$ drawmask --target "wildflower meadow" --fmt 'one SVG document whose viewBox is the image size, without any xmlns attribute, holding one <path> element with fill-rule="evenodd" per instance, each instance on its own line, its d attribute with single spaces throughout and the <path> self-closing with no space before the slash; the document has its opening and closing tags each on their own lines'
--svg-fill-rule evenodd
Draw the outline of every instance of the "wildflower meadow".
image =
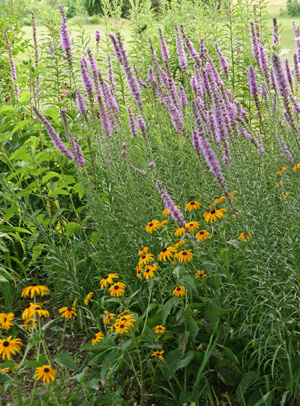
<svg viewBox="0 0 300 406">
<path fill-rule="evenodd" d="M 300 29 L 294 20 L 294 55 L 287 58 L 281 43 L 281 25 L 267 12 L 265 0 L 212 1 L 184 0 L 159 1 L 159 7 L 149 0 L 130 1 L 129 25 L 124 28 L 122 1 L 102 1 L 101 21 L 91 36 L 86 30 L 84 18 L 69 19 L 69 5 L 57 4 L 51 13 L 40 10 L 30 13 L 31 39 L 26 38 L 13 6 L 0 15 L 0 185 L 0 404 L 7 406 L 65 405 L 158 406 L 291 406 L 300 404 L 300 215 Z M 45 27 L 40 35 L 37 20 Z"/>
</svg>

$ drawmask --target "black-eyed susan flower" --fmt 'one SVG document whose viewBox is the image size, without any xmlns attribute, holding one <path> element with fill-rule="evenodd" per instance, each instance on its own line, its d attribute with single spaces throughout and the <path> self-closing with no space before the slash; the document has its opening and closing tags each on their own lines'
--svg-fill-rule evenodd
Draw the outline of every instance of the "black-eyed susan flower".
<svg viewBox="0 0 300 406">
<path fill-rule="evenodd" d="M 283 187 L 284 181 L 285 180 L 281 180 L 278 185 L 278 182 L 276 185 L 277 188 Z"/>
<path fill-rule="evenodd" d="M 207 273 L 206 275 L 205 272 L 203 270 L 199 271 L 201 270 L 197 270 L 196 274 L 196 278 L 203 278 L 207 277 Z"/>
<path fill-rule="evenodd" d="M 111 274 L 106 275 L 100 282 L 99 284 L 102 290 L 107 284 L 112 284 L 114 283 L 113 279 L 117 279 L 119 278 L 118 274 L 114 273 L 109 273 Z"/>
<path fill-rule="evenodd" d="M 158 227 L 158 228 L 162 228 L 164 225 L 168 224 L 168 221 L 166 220 L 162 220 L 164 221 L 160 221 Z"/>
<path fill-rule="evenodd" d="M 175 236 L 178 236 L 176 237 L 184 235 L 186 232 L 186 231 L 185 227 L 179 227 L 175 232 Z"/>
<path fill-rule="evenodd" d="M 4 368 L 0 369 L 0 376 L 1 374 L 2 373 L 6 374 L 9 373 L 11 368 L 9 367 Z"/>
<path fill-rule="evenodd" d="M 35 314 L 39 316 L 40 317 L 50 318 L 49 317 L 49 312 L 47 310 L 43 309 L 36 309 L 35 312 Z"/>
<path fill-rule="evenodd" d="M 198 222 L 188 222 L 190 223 L 186 223 L 185 226 L 189 231 L 197 231 L 200 226 L 200 223 Z"/>
<path fill-rule="evenodd" d="M 156 325 L 158 326 L 154 327 L 155 333 L 158 334 L 164 334 L 166 330 L 166 328 L 160 325 Z"/>
<path fill-rule="evenodd" d="M 119 321 L 121 322 L 116 322 L 114 325 L 115 332 L 118 334 L 120 334 L 127 333 L 129 329 L 129 325 L 125 322 L 123 322 Z"/>
<path fill-rule="evenodd" d="M 93 295 L 94 293 L 93 292 L 89 292 L 86 296 L 84 302 L 85 305 L 88 305 L 89 301 Z"/>
<path fill-rule="evenodd" d="M 288 167 L 283 167 L 275 173 L 278 174 L 276 175 L 282 176 L 282 174 L 287 168 Z M 294 172 L 297 168 L 295 170 L 294 169 L 296 165 L 295 165 L 293 169 L 294 170 Z"/>
<path fill-rule="evenodd" d="M 160 261 L 164 260 L 165 262 L 171 258 L 173 257 L 173 253 L 176 253 L 176 248 L 172 247 L 168 247 L 163 249 L 162 250 L 158 256 L 157 260 L 158 259 Z"/>
<path fill-rule="evenodd" d="M 200 209 L 200 205 L 199 201 L 192 201 L 186 204 L 186 210 L 190 211 L 195 210 L 196 210 Z"/>
<path fill-rule="evenodd" d="M 139 261 L 139 266 L 141 266 L 149 264 L 150 261 L 154 261 L 154 255 L 150 253 L 146 253 L 148 254 L 143 254 L 145 255 L 140 256 Z"/>
<path fill-rule="evenodd" d="M 226 211 L 226 209 L 222 208 L 218 209 L 214 209 L 206 210 L 203 215 L 207 224 L 210 220 L 211 224 L 214 220 L 214 223 L 217 219 L 218 218 L 223 218 Z"/>
<path fill-rule="evenodd" d="M 74 307 L 68 307 L 66 306 L 60 309 L 59 308 L 59 313 L 64 317 L 67 319 L 71 319 L 72 317 L 77 315 L 76 310 Z"/>
<path fill-rule="evenodd" d="M 152 233 L 152 232 L 158 230 L 156 229 L 160 227 L 159 226 L 160 222 L 157 220 L 153 220 L 151 221 L 147 224 L 146 229 L 147 232 Z"/>
<path fill-rule="evenodd" d="M 29 303 L 25 308 L 25 309 L 22 314 L 22 319 L 25 320 L 33 316 L 35 312 L 37 309 L 41 309 L 41 305 L 32 303 Z"/>
<path fill-rule="evenodd" d="M 163 212 L 163 216 L 166 217 L 169 215 L 170 215 L 170 211 L 167 207 Z M 181 209 L 181 207 L 179 206 L 173 206 L 177 209 Z"/>
<path fill-rule="evenodd" d="M 237 238 L 242 241 L 246 239 L 247 240 L 249 241 L 252 237 L 252 234 L 249 232 L 245 232 L 247 233 L 241 233 L 239 237 Z"/>
<path fill-rule="evenodd" d="M 181 262 L 191 261 L 193 256 L 191 250 L 183 250 L 185 251 L 180 251 L 175 254 L 174 257 L 175 258 L 180 262 L 183 263 Z"/>
<path fill-rule="evenodd" d="M 150 277 L 154 277 L 155 276 L 154 272 L 156 272 L 158 268 L 156 265 L 149 265 L 145 267 L 143 276 L 147 281 Z"/>
<path fill-rule="evenodd" d="M 177 242 L 174 246 L 175 249 L 178 250 L 176 249 L 183 245 L 185 244 L 185 240 L 181 240 Z"/>
<path fill-rule="evenodd" d="M 62 225 L 60 221 L 58 221 L 56 227 L 55 227 L 58 233 L 61 234 L 64 230 L 65 232 L 66 225 L 67 227 L 67 222 L 65 221 L 62 222 Z"/>
<path fill-rule="evenodd" d="M 92 339 L 92 344 L 93 346 L 99 342 L 104 339 L 104 336 L 102 332 L 97 332 L 99 333 L 96 333 Z"/>
<path fill-rule="evenodd" d="M 215 199 L 215 200 L 212 204 L 212 206 L 214 206 L 221 203 L 226 200 L 226 197 L 225 196 L 221 196 L 220 198 Z"/>
<path fill-rule="evenodd" d="M 140 266 L 136 266 L 135 268 L 136 272 L 136 276 L 141 279 L 143 279 L 142 274 L 143 268 Z"/>
<path fill-rule="evenodd" d="M 153 357 L 156 357 L 162 360 L 164 359 L 162 355 L 164 353 L 163 349 L 162 351 L 154 351 L 152 354 Z"/>
<path fill-rule="evenodd" d="M 57 200 L 55 200 L 54 203 L 57 210 L 59 211 L 60 209 L 59 201 Z"/>
<path fill-rule="evenodd" d="M 181 286 L 177 287 L 173 290 L 173 295 L 175 295 L 177 297 L 183 296 L 185 295 L 185 291 L 186 291 L 184 286 L 180 285 Z"/>
<path fill-rule="evenodd" d="M 103 320 L 105 324 L 110 325 L 110 323 L 113 319 L 115 315 L 114 313 L 110 313 L 106 311 L 105 312 L 105 316 Z"/>
<path fill-rule="evenodd" d="M 134 327 L 133 323 L 136 321 L 136 320 L 133 314 L 124 314 L 124 312 L 119 315 L 117 321 L 116 319 L 116 323 L 124 322 L 130 328 Z"/>
<path fill-rule="evenodd" d="M 149 249 L 148 247 L 144 247 L 142 248 L 138 251 L 138 255 L 141 256 L 143 256 L 145 253 L 146 255 Z"/>
<path fill-rule="evenodd" d="M 236 193 L 237 195 L 237 191 L 235 190 L 230 193 L 229 194 L 230 197 L 233 197 Z"/>
<path fill-rule="evenodd" d="M 32 329 L 36 329 L 37 328 L 37 324 L 36 319 L 32 318 L 29 318 L 24 321 L 24 329 L 28 331 L 29 332 L 33 331 L 32 330 Z"/>
<path fill-rule="evenodd" d="M 125 284 L 121 282 L 116 282 L 118 283 L 113 284 L 109 289 L 111 296 L 118 296 L 118 297 L 122 295 L 125 291 L 126 284 L 125 286 Z"/>
<path fill-rule="evenodd" d="M 11 354 L 15 355 L 15 354 L 21 350 L 21 346 L 23 345 L 21 339 L 12 339 L 12 336 L 10 336 L 6 339 L 0 339 L 0 354 L 2 357 L 3 361 L 5 361 L 5 359 L 10 360 L 11 358 Z"/>
<path fill-rule="evenodd" d="M 14 318 L 14 313 L 11 312 L 7 314 L 5 313 L 0 313 L 0 329 L 2 329 L 9 330 L 14 323 L 12 323 L 12 321 Z"/>
<path fill-rule="evenodd" d="M 37 283 L 32 283 L 31 285 L 25 288 L 21 291 L 21 295 L 22 297 L 26 297 L 30 296 L 32 298 L 38 295 L 43 296 L 47 294 L 49 294 L 49 288 L 45 286 L 36 284 Z"/>
<path fill-rule="evenodd" d="M 209 232 L 205 230 L 203 230 L 199 231 L 196 235 L 196 238 L 200 241 L 206 240 L 208 238 L 212 236 Z"/>
<path fill-rule="evenodd" d="M 300 162 L 298 163 L 293 166 L 293 170 L 295 173 L 297 169 L 298 170 L 300 167 Z"/>
<path fill-rule="evenodd" d="M 279 201 L 282 201 L 288 196 L 292 193 L 290 192 L 285 192 L 285 193 L 280 195 L 279 199 L 281 200 Z"/>
<path fill-rule="evenodd" d="M 55 381 L 55 377 L 57 372 L 54 368 L 53 370 L 50 365 L 44 365 L 44 366 L 36 368 L 35 375 L 35 379 L 37 380 L 41 380 L 39 379 L 43 378 L 43 382 L 49 384 L 51 379 L 51 381 Z"/>
</svg>

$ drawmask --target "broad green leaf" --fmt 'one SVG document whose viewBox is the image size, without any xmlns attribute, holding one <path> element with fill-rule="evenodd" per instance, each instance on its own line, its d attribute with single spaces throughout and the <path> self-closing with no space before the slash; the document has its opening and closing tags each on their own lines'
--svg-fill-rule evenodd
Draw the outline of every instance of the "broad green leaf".
<svg viewBox="0 0 300 406">
<path fill-rule="evenodd" d="M 69 222 L 66 227 L 66 235 L 69 237 L 75 233 L 77 231 L 75 230 L 81 229 L 81 226 L 77 223 L 73 222 Z"/>
<path fill-rule="evenodd" d="M 55 121 L 57 125 L 60 125 L 59 116 L 57 109 L 53 107 L 49 107 L 49 108 L 45 110 L 45 114 L 49 116 Z"/>
<path fill-rule="evenodd" d="M 76 371 L 79 371 L 79 369 L 75 363 L 73 359 L 69 354 L 65 353 L 60 353 L 55 356 L 54 361 L 61 366 L 63 366 L 67 367 Z"/>
<path fill-rule="evenodd" d="M 30 121 L 28 120 L 21 120 L 14 128 L 11 132 L 10 135 L 11 136 L 20 129 L 26 126 Z"/>
</svg>

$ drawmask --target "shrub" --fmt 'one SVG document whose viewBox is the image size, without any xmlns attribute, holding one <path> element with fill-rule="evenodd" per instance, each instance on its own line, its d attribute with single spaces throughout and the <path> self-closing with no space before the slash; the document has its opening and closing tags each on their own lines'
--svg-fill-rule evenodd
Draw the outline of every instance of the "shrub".
<svg viewBox="0 0 300 406">
<path fill-rule="evenodd" d="M 288 0 L 287 3 L 287 12 L 289 16 L 296 17 L 300 16 L 300 2 L 299 4 L 298 0 Z"/>
</svg>

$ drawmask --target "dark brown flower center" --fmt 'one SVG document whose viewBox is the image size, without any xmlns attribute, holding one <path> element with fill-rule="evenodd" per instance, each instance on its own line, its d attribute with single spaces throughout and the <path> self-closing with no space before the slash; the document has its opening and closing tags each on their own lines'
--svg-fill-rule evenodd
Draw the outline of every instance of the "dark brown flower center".
<svg viewBox="0 0 300 406">
<path fill-rule="evenodd" d="M 200 235 L 203 235 L 204 233 L 204 231 L 200 231 Z"/>
<path fill-rule="evenodd" d="M 118 284 L 117 286 L 116 284 L 114 287 L 115 290 L 118 290 L 119 288 Z"/>
<path fill-rule="evenodd" d="M 166 252 L 168 250 L 165 248 L 161 250 L 163 251 L 161 252 Z"/>
<path fill-rule="evenodd" d="M 107 274 L 103 279 L 105 280 L 109 278 L 109 276 Z"/>
<path fill-rule="evenodd" d="M 181 288 L 179 287 L 175 288 L 178 290 L 176 291 L 181 291 Z"/>
<path fill-rule="evenodd" d="M 145 270 L 145 273 L 149 273 L 150 271 L 149 267 L 148 269 L 147 267 Z"/>
<path fill-rule="evenodd" d="M 189 205 L 194 205 L 196 203 L 193 201 L 189 203 L 191 204 Z"/>
<path fill-rule="evenodd" d="M 4 347 L 8 347 L 9 346 L 9 342 L 8 341 L 4 341 L 3 344 Z"/>
<path fill-rule="evenodd" d="M 216 210 L 210 210 L 212 211 L 209 213 L 214 214 L 216 213 Z"/>
<path fill-rule="evenodd" d="M 67 311 L 71 312 L 72 310 L 73 309 L 69 307 L 68 306 Z"/>
<path fill-rule="evenodd" d="M 45 367 L 47 368 L 44 368 L 44 372 L 46 373 L 50 372 L 49 368 Z"/>
<path fill-rule="evenodd" d="M 152 227 L 153 225 L 152 221 L 149 225 L 149 227 Z"/>
<path fill-rule="evenodd" d="M 120 328 L 123 329 L 125 326 L 125 324 L 120 324 Z"/>
<path fill-rule="evenodd" d="M 32 283 L 31 287 L 32 286 L 33 287 L 37 286 L 37 283 Z"/>
<path fill-rule="evenodd" d="M 7 320 L 7 318 L 4 318 L 4 322 L 8 321 Z"/>
<path fill-rule="evenodd" d="M 182 255 L 186 256 L 188 254 L 186 253 L 188 252 L 184 251 L 183 250 Z"/>
</svg>

